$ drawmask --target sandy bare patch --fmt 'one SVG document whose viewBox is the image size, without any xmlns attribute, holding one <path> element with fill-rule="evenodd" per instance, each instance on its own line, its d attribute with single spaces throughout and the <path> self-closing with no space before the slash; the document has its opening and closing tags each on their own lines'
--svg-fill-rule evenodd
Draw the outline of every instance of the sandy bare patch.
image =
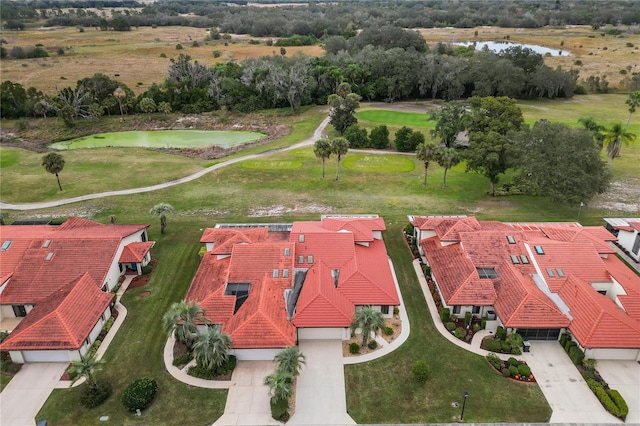
<svg viewBox="0 0 640 426">
<path fill-rule="evenodd" d="M 248 217 L 274 217 L 293 214 L 310 213 L 329 213 L 333 211 L 332 206 L 325 206 L 317 204 L 308 204 L 306 205 L 295 205 L 294 207 L 290 207 L 282 205 L 278 205 L 261 207 L 255 207 L 250 209 L 248 213 Z"/>
<path fill-rule="evenodd" d="M 624 212 L 635 213 L 640 211 L 640 178 L 626 178 L 626 179 L 612 182 L 609 190 L 605 193 L 594 198 L 590 205 L 591 207 L 610 211 L 614 214 L 617 212 Z"/>
<path fill-rule="evenodd" d="M 375 349 L 370 349 L 368 346 L 364 347 L 360 346 L 360 354 L 351 354 L 349 349 L 350 343 L 356 343 L 361 346 L 362 338 L 361 334 L 353 335 L 350 340 L 342 340 L 343 356 L 346 357 L 355 357 L 376 351 L 382 347 L 380 345 Z M 391 335 L 379 334 L 389 343 L 391 342 L 399 336 L 402 330 L 401 319 L 393 317 L 395 318 L 385 318 L 385 325 L 393 329 L 393 334 Z"/>
</svg>

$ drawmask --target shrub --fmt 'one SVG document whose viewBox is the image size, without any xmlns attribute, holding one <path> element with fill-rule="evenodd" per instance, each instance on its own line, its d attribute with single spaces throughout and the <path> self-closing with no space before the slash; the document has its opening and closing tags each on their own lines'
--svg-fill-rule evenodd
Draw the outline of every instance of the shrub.
<svg viewBox="0 0 640 426">
<path fill-rule="evenodd" d="M 500 341 L 501 347 L 501 351 L 505 353 L 511 353 L 511 347 L 509 343 L 505 341 Z"/>
<path fill-rule="evenodd" d="M 515 366 L 510 366 L 508 367 L 511 374 L 511 376 L 515 376 L 515 375 L 519 374 L 518 368 Z"/>
<path fill-rule="evenodd" d="M 486 317 L 482 317 L 480 326 L 482 330 L 483 329 L 486 329 L 486 325 L 487 319 Z"/>
<path fill-rule="evenodd" d="M 600 386 L 601 387 L 596 387 L 594 392 L 600 401 L 604 408 L 616 417 L 620 417 L 621 415 L 620 411 L 617 405 L 613 401 L 607 392 L 604 388 Z"/>
<path fill-rule="evenodd" d="M 594 379 L 586 379 L 586 382 L 589 388 L 595 393 L 597 388 L 602 388 L 602 385 Z"/>
<path fill-rule="evenodd" d="M 352 342 L 349 346 L 349 350 L 350 354 L 359 354 L 360 352 L 360 347 L 358 343 L 354 342 Z"/>
<path fill-rule="evenodd" d="M 177 49 L 175 50 L 182 50 L 183 48 L 184 47 L 180 44 L 177 44 L 175 48 Z"/>
<path fill-rule="evenodd" d="M 398 315 L 399 313 L 399 309 L 396 305 L 396 307 L 394 307 L 393 312 L 394 315 Z"/>
<path fill-rule="evenodd" d="M 431 278 L 431 267 L 428 265 L 423 265 L 422 270 L 423 268 L 423 273 L 426 278 Z"/>
<path fill-rule="evenodd" d="M 588 379 L 594 380 L 595 376 L 594 377 L 594 372 L 591 370 L 585 370 L 581 371 L 581 373 L 582 376 L 585 381 L 590 380 Z"/>
<path fill-rule="evenodd" d="M 531 374 L 531 370 L 529 366 L 525 364 L 521 364 L 517 367 L 520 375 L 524 376 L 528 376 Z"/>
<path fill-rule="evenodd" d="M 481 330 L 481 328 L 480 324 L 476 324 L 478 323 L 474 324 L 473 324 L 472 328 L 475 333 L 476 333 Z"/>
<path fill-rule="evenodd" d="M 213 53 L 214 58 L 218 58 L 222 55 L 221 51 L 217 50 L 214 50 Z"/>
<path fill-rule="evenodd" d="M 456 326 L 454 322 L 447 322 L 445 326 L 446 326 L 447 330 L 452 331 L 454 331 L 456 328 Z"/>
<path fill-rule="evenodd" d="M 569 352 L 569 356 L 572 361 L 575 365 L 581 365 L 584 358 L 584 353 L 576 346 L 572 346 Z"/>
<path fill-rule="evenodd" d="M 487 361 L 496 369 L 500 369 L 502 365 L 502 361 L 495 353 L 491 352 L 486 356 Z"/>
<path fill-rule="evenodd" d="M 370 340 L 367 345 L 369 349 L 373 349 L 372 350 L 376 349 L 378 345 L 377 341 L 373 340 Z"/>
<path fill-rule="evenodd" d="M 285 399 L 274 399 L 272 398 L 270 402 L 271 410 L 272 417 L 276 420 L 283 422 L 289 421 L 288 405 L 288 401 Z"/>
<path fill-rule="evenodd" d="M 561 346 L 564 348 L 567 342 L 570 341 L 571 341 L 571 337 L 569 334 L 563 333 L 565 334 L 562 334 L 559 340 Z"/>
<path fill-rule="evenodd" d="M 466 335 L 466 331 L 464 328 L 460 327 L 457 327 L 454 332 L 454 336 L 459 339 L 461 339 L 465 337 Z"/>
<path fill-rule="evenodd" d="M 607 392 L 612 401 L 617 407 L 619 411 L 618 417 L 625 421 L 626 416 L 628 415 L 629 409 L 624 399 L 617 390 L 611 389 Z"/>
<path fill-rule="evenodd" d="M 191 353 L 187 352 L 183 354 L 174 359 L 172 363 L 175 366 L 188 364 L 192 359 L 193 358 Z"/>
<path fill-rule="evenodd" d="M 584 359 L 582 363 L 583 366 L 588 370 L 594 370 L 597 364 L 597 360 L 592 358 L 588 358 L 590 359 Z"/>
<path fill-rule="evenodd" d="M 196 365 L 189 367 L 187 374 L 191 376 L 206 380 L 212 380 L 218 376 L 217 368 L 209 368 L 203 367 Z"/>
<path fill-rule="evenodd" d="M 98 381 L 95 389 L 87 385 L 86 388 L 80 397 L 80 401 L 82 405 L 86 408 L 94 408 L 102 404 L 105 400 L 109 398 L 112 393 L 112 388 L 109 382 L 105 381 Z"/>
<path fill-rule="evenodd" d="M 445 323 L 449 321 L 450 315 L 450 309 L 448 308 L 441 308 L 440 311 L 440 317 L 442 321 L 443 322 Z"/>
<path fill-rule="evenodd" d="M 200 47 L 200 45 L 198 41 L 196 40 L 195 39 L 192 43 L 192 47 L 196 48 L 199 47 Z"/>
<path fill-rule="evenodd" d="M 487 338 L 483 340 L 483 345 L 485 349 L 491 352 L 501 352 L 502 346 L 500 341 L 491 338 Z"/>
<path fill-rule="evenodd" d="M 511 370 L 509 368 L 505 367 L 503 367 L 501 371 L 502 375 L 505 377 L 510 377 L 511 375 Z"/>
<path fill-rule="evenodd" d="M 390 336 L 394 334 L 394 332 L 393 328 L 389 327 L 385 327 L 384 330 L 384 334 L 388 336 Z"/>
<path fill-rule="evenodd" d="M 128 410 L 133 411 L 139 409 L 141 410 L 149 406 L 155 397 L 157 390 L 157 382 L 152 378 L 148 378 L 144 378 L 138 379 L 131 383 L 125 390 L 122 397 L 122 403 Z"/>
<path fill-rule="evenodd" d="M 167 58 L 166 53 L 161 53 L 160 56 L 162 58 Z"/>
<path fill-rule="evenodd" d="M 520 365 L 520 361 L 513 357 L 509 357 L 507 361 L 507 364 L 510 366 L 516 366 Z"/>
<path fill-rule="evenodd" d="M 412 366 L 411 371 L 415 380 L 419 383 L 425 383 L 429 379 L 430 375 L 430 370 L 428 365 L 425 360 L 415 360 Z"/>
<path fill-rule="evenodd" d="M 565 345 L 564 347 L 566 352 L 569 353 L 571 348 L 577 346 L 577 343 L 572 341 L 568 341 Z"/>
<path fill-rule="evenodd" d="M 153 268 L 152 264 L 150 263 L 148 264 L 142 268 L 142 274 L 145 275 L 149 274 L 152 272 Z"/>
<path fill-rule="evenodd" d="M 496 332 L 496 338 L 499 340 L 505 340 L 506 336 L 506 330 L 504 327 L 500 326 L 498 326 Z"/>
<path fill-rule="evenodd" d="M 25 118 L 18 118 L 20 119 L 16 120 L 16 127 L 20 130 L 27 130 L 29 127 L 29 120 Z"/>
<path fill-rule="evenodd" d="M 523 342 L 523 340 L 521 336 L 517 333 L 512 333 L 507 337 L 505 341 L 509 343 L 510 347 L 511 348 L 510 353 L 516 354 L 520 354 Z"/>
<path fill-rule="evenodd" d="M 468 311 L 466 312 L 465 313 L 465 324 L 469 324 L 471 320 L 472 316 L 472 313 Z"/>
</svg>

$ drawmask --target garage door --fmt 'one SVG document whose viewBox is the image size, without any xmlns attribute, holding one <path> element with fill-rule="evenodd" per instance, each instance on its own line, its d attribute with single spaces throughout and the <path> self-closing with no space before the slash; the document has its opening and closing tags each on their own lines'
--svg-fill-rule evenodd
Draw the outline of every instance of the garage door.
<svg viewBox="0 0 640 426">
<path fill-rule="evenodd" d="M 69 356 L 67 351 L 22 351 L 25 362 L 69 362 Z"/>
<path fill-rule="evenodd" d="M 334 339 L 341 340 L 343 328 L 299 328 L 298 331 L 298 340 L 336 340 Z"/>
</svg>

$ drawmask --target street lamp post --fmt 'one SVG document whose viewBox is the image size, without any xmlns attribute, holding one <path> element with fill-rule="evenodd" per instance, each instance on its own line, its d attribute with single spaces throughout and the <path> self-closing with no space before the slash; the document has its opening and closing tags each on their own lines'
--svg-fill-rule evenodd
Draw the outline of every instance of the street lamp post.
<svg viewBox="0 0 640 426">
<path fill-rule="evenodd" d="M 577 219 L 579 222 L 580 218 L 581 210 L 584 205 L 583 201 L 582 203 L 581 201 L 578 214 L 578 219 Z"/>
<path fill-rule="evenodd" d="M 468 391 L 465 391 L 464 393 L 464 397 L 461 414 L 460 419 L 461 422 L 465 421 L 464 420 L 464 414 L 466 403 L 467 398 L 469 395 Z"/>
</svg>

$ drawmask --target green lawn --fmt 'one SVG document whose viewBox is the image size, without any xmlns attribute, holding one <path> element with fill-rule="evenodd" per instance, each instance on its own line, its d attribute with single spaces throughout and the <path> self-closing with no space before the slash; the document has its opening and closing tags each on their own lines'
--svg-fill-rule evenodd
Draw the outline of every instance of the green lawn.
<svg viewBox="0 0 640 426">
<path fill-rule="evenodd" d="M 508 382 L 488 368 L 483 359 L 448 344 L 433 329 L 400 232 L 408 214 L 468 214 L 484 219 L 516 221 L 553 221 L 576 220 L 579 209 L 539 197 L 519 196 L 487 198 L 488 180 L 480 175 L 464 172 L 464 163 L 453 168 L 447 175 L 448 188 L 441 189 L 443 170 L 435 164 L 430 165 L 427 188 L 423 186 L 423 165 L 411 156 L 383 154 L 374 162 L 363 159 L 370 155 L 346 154 L 337 183 L 332 177 L 337 164 L 333 157 L 326 162 L 327 179 L 321 179 L 322 164 L 310 147 L 274 154 L 258 161 L 230 165 L 189 183 L 151 193 L 106 198 L 38 211 L 10 212 L 9 220 L 80 215 L 107 223 L 111 214 L 121 223 L 151 223 L 151 238 L 159 241 L 151 253 L 160 261 L 151 282 L 144 288 L 127 291 L 123 300 L 130 314 L 106 354 L 107 365 L 102 375 L 114 384 L 114 395 L 102 406 L 93 410 L 81 410 L 77 401 L 80 390 L 56 390 L 37 417 L 50 419 L 52 424 L 94 424 L 101 415 L 109 415 L 114 424 L 174 424 L 197 425 L 213 422 L 222 413 L 226 392 L 191 388 L 176 381 L 165 372 L 161 357 L 166 337 L 160 328 L 160 318 L 170 304 L 183 298 L 197 265 L 201 230 L 218 222 L 285 222 L 318 218 L 321 213 L 379 213 L 387 222 L 386 242 L 396 266 L 412 324 L 411 338 L 396 353 L 366 365 L 347 367 L 348 407 L 353 417 L 360 423 L 450 421 L 457 413 L 451 406 L 467 389 L 470 393 L 465 418 L 474 421 L 545 421 L 549 411 L 537 387 Z M 55 189 L 55 178 L 40 167 L 40 155 L 13 148 L 0 147 L 2 201 L 9 202 L 60 199 L 75 195 L 121 188 L 120 180 L 139 187 L 138 178 L 148 184 L 187 174 L 210 164 L 161 153 L 141 151 L 139 163 L 129 171 L 130 156 L 100 152 L 96 157 L 108 157 L 109 163 L 99 158 L 68 157 L 61 179 L 65 191 L 59 195 Z M 155 403 L 140 418 L 126 413 L 118 401 L 125 386 L 133 379 L 148 375 L 155 377 L 161 389 Z M 316 108 L 286 119 L 294 124 L 291 136 L 251 150 L 252 153 L 285 146 L 308 137 L 326 115 Z M 640 143 L 622 149 L 622 157 L 613 162 L 614 178 L 638 189 L 638 165 L 640 161 Z M 581 210 L 581 223 L 602 226 L 602 216 L 629 216 L 628 212 L 611 207 L 588 206 Z M 411 362 L 425 356 L 434 375 L 424 388 L 418 388 L 407 377 Z M 530 105 L 544 107 L 548 118 L 571 121 L 571 101 L 544 101 Z M 170 202 L 178 211 L 168 216 L 168 234 L 160 236 L 158 222 L 147 213 L 158 202 Z M 618 96 L 603 103 L 617 121 L 626 120 L 624 97 Z M 152 291 L 149 298 L 138 298 L 140 291 Z M 510 180 L 510 173 L 502 181 Z"/>
<path fill-rule="evenodd" d="M 538 386 L 513 382 L 496 373 L 482 357 L 461 349 L 441 336 L 434 326 L 412 265 L 412 258 L 402 234 L 403 223 L 399 222 L 389 226 L 384 236 L 388 252 L 392 258 L 411 325 L 411 336 L 399 349 L 384 357 L 368 363 L 345 366 L 346 391 L 348 412 L 357 423 L 438 423 L 455 422 L 460 413 L 460 407 L 452 407 L 453 402 L 461 402 L 465 391 L 469 392 L 465 413 L 465 422 L 546 422 L 550 418 L 551 410 Z M 432 376 L 423 386 L 414 381 L 410 370 L 413 362 L 419 359 L 427 360 Z"/>
<path fill-rule="evenodd" d="M 413 128 L 418 128 L 418 130 L 435 128 L 435 121 L 428 121 L 428 115 L 424 113 L 402 112 L 380 109 L 367 109 L 357 112 L 356 116 L 358 119 L 366 122 L 377 123 L 374 125 L 382 125 L 382 124 L 395 127 L 406 126 Z"/>
<path fill-rule="evenodd" d="M 227 391 L 195 388 L 176 381 L 164 368 L 163 351 L 167 336 L 161 329 L 161 317 L 171 304 L 183 298 L 189 285 L 198 262 L 199 230 L 191 224 L 185 227 L 170 222 L 167 234 L 160 236 L 155 228 L 151 230 L 151 239 L 158 241 L 152 253 L 158 260 L 157 266 L 148 285 L 127 291 L 121 301 L 128 310 L 128 316 L 105 354 L 106 368 L 97 376 L 112 382 L 114 394 L 102 405 L 94 409 L 88 410 L 81 407 L 78 400 L 83 386 L 68 390 L 55 390 L 38 415 L 37 419 L 48 419 L 51 425 L 105 424 L 97 420 L 104 415 L 110 416 L 110 424 L 200 425 L 214 422 L 223 413 Z M 159 389 L 153 404 L 139 417 L 126 411 L 120 402 L 124 388 L 133 380 L 141 377 L 152 377 L 157 380 Z M 144 298 L 138 296 L 143 291 L 150 291 L 151 295 Z"/>
</svg>

